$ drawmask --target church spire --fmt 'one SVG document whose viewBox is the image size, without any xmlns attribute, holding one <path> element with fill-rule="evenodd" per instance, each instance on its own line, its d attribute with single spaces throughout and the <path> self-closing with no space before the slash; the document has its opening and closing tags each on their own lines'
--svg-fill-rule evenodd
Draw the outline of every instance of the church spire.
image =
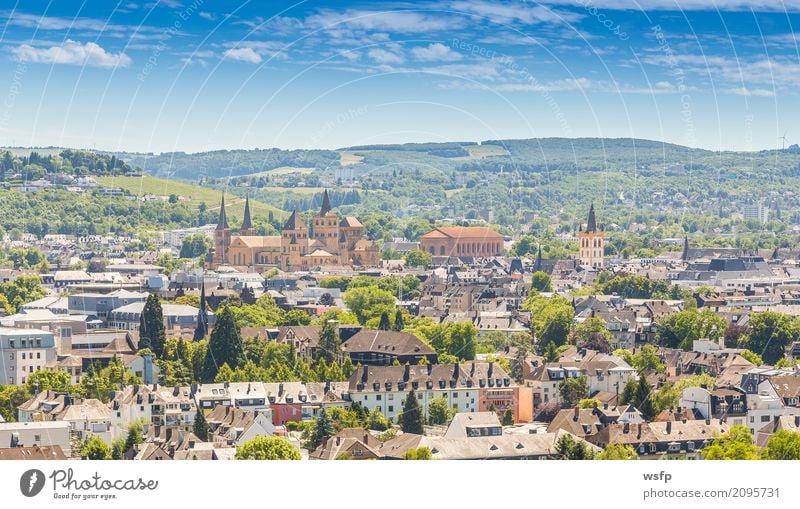
<svg viewBox="0 0 800 509">
<path fill-rule="evenodd" d="M 250 208 L 249 203 L 249 196 L 246 196 L 246 199 L 244 211 L 244 216 L 242 224 L 240 231 L 240 235 L 245 236 L 255 236 L 255 231 L 252 224 Z"/>
<path fill-rule="evenodd" d="M 224 192 L 223 192 L 221 200 L 220 210 L 218 223 L 216 227 L 217 230 L 225 230 L 229 229 L 225 208 Z"/>
<path fill-rule="evenodd" d="M 541 271 L 542 269 L 542 253 L 541 242 L 538 247 L 538 251 L 534 267 L 534 271 Z"/>
<path fill-rule="evenodd" d="M 685 234 L 684 241 L 683 251 L 681 259 L 686 262 L 690 261 L 689 260 L 689 246 L 688 235 Z"/>
<path fill-rule="evenodd" d="M 319 215 L 322 216 L 326 215 L 326 214 L 332 210 L 332 209 L 327 189 L 324 190 L 324 191 L 321 209 Z"/>
<path fill-rule="evenodd" d="M 194 334 L 193 339 L 197 341 L 204 339 L 208 332 L 208 316 L 206 302 L 204 280 L 201 283 L 201 291 L 199 308 L 197 318 L 197 323 Z"/>
<path fill-rule="evenodd" d="M 586 232 L 596 232 L 597 230 L 596 220 L 593 202 L 590 207 L 588 218 Z"/>
</svg>

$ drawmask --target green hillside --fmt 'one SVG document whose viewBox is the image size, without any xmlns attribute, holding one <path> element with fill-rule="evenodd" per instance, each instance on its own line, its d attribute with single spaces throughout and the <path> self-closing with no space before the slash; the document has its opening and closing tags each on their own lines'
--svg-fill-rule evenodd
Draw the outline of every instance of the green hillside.
<svg viewBox="0 0 800 509">
<path fill-rule="evenodd" d="M 158 196 L 167 196 L 173 194 L 187 199 L 189 205 L 196 207 L 203 201 L 210 211 L 218 210 L 220 199 L 220 191 L 191 184 L 185 182 L 148 176 L 113 176 L 111 177 L 98 177 L 97 180 L 101 185 L 109 187 L 119 187 L 137 196 L 142 196 L 150 194 Z M 229 215 L 241 218 L 243 214 L 244 204 L 244 197 L 238 195 L 241 190 L 230 190 L 226 198 L 226 209 Z M 251 211 L 253 215 L 266 216 L 271 212 L 277 217 L 282 217 L 286 213 L 276 207 L 256 200 L 251 200 Z"/>
</svg>

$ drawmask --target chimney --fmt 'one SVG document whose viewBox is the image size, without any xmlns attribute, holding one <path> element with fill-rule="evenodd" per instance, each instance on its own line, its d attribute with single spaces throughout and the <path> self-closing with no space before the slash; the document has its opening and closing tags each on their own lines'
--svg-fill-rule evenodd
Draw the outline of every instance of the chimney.
<svg viewBox="0 0 800 509">
<path fill-rule="evenodd" d="M 623 424 L 623 433 L 629 433 L 630 429 L 630 424 L 627 422 Z"/>
<path fill-rule="evenodd" d="M 408 382 L 410 378 L 410 365 L 408 364 L 407 363 L 404 367 L 403 381 Z"/>
<path fill-rule="evenodd" d="M 428 364 L 427 367 L 427 374 L 430 376 L 432 373 L 432 364 Z"/>
<path fill-rule="evenodd" d="M 284 385 L 283 383 L 279 383 L 278 392 L 278 396 L 281 397 L 283 396 L 284 389 Z"/>
<path fill-rule="evenodd" d="M 637 428 L 637 438 L 641 438 L 642 434 L 642 423 L 638 423 Z"/>
<path fill-rule="evenodd" d="M 251 385 L 252 384 L 248 383 L 247 392 L 247 394 L 249 394 L 251 390 Z"/>
<path fill-rule="evenodd" d="M 493 368 L 494 364 L 493 362 L 489 362 L 487 377 L 487 378 L 491 378 L 493 375 Z"/>
<path fill-rule="evenodd" d="M 705 420 L 705 424 L 708 425 L 710 425 L 711 420 L 709 419 L 711 418 L 706 418 Z"/>
<path fill-rule="evenodd" d="M 322 448 L 325 449 L 327 445 L 328 439 L 328 437 L 323 437 L 322 442 Z"/>
<path fill-rule="evenodd" d="M 671 434 L 672 428 L 672 421 L 670 420 L 666 422 L 666 432 L 667 434 Z"/>
<path fill-rule="evenodd" d="M 458 362 L 457 361 L 454 365 L 454 367 L 452 377 L 453 380 L 457 380 L 460 372 L 460 366 Z"/>
<path fill-rule="evenodd" d="M 341 437 L 337 436 L 336 439 L 336 446 L 339 446 L 341 442 Z"/>
<path fill-rule="evenodd" d="M 574 409 L 574 415 L 573 420 L 578 422 L 580 414 L 580 409 L 578 405 L 576 405 Z"/>
</svg>

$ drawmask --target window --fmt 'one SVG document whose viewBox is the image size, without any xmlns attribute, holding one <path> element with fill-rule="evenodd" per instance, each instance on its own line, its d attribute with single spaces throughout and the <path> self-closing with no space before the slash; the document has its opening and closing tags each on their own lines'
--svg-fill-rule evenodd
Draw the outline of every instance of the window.
<svg viewBox="0 0 800 509">
<path fill-rule="evenodd" d="M 389 405 L 388 407 L 388 411 L 390 412 L 394 412 L 394 408 L 393 405 Z"/>
<path fill-rule="evenodd" d="M 649 447 L 649 449 L 651 453 L 655 453 L 657 448 L 656 445 L 657 444 L 650 444 Z"/>
<path fill-rule="evenodd" d="M 26 358 L 26 353 L 23 352 L 21 355 L 22 360 L 25 360 Z"/>
<path fill-rule="evenodd" d="M 688 442 L 687 445 L 687 450 L 689 451 L 693 451 L 695 450 L 695 446 L 694 442 Z"/>
<path fill-rule="evenodd" d="M 40 359 L 41 357 L 41 353 L 39 352 L 38 351 L 36 355 L 37 357 L 35 358 Z"/>
<path fill-rule="evenodd" d="M 770 422 L 771 419 L 769 415 L 762 415 L 760 419 L 762 423 L 769 422 Z"/>
<path fill-rule="evenodd" d="M 750 416 L 750 423 L 754 423 L 755 422 L 754 420 L 754 416 Z"/>
<path fill-rule="evenodd" d="M 40 442 L 41 440 L 41 435 L 37 434 L 35 434 L 34 437 L 34 441 L 36 442 Z"/>
<path fill-rule="evenodd" d="M 15 359 L 15 355 L 13 352 L 9 354 L 9 359 L 13 361 Z"/>
<path fill-rule="evenodd" d="M 382 395 L 378 394 L 377 396 L 376 394 L 376 400 L 379 401 L 382 399 Z"/>
</svg>

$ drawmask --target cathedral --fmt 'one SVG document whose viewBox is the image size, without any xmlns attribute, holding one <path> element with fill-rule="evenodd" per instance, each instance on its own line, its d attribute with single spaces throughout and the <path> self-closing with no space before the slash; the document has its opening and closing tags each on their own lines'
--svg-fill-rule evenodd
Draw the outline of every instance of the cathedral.
<svg viewBox="0 0 800 509">
<path fill-rule="evenodd" d="M 374 241 L 364 238 L 364 226 L 354 217 L 340 218 L 332 209 L 327 190 L 325 190 L 320 211 L 312 219 L 310 227 L 300 217 L 297 211 L 293 212 L 283 227 L 280 236 L 257 236 L 252 224 L 248 197 L 245 203 L 244 218 L 238 235 L 232 235 L 227 220 L 224 197 L 222 197 L 219 218 L 214 234 L 214 251 L 211 258 L 212 266 L 228 265 L 248 267 L 257 270 L 275 267 L 285 271 L 311 270 L 328 266 L 377 266 L 380 262 L 380 253 Z"/>
</svg>

